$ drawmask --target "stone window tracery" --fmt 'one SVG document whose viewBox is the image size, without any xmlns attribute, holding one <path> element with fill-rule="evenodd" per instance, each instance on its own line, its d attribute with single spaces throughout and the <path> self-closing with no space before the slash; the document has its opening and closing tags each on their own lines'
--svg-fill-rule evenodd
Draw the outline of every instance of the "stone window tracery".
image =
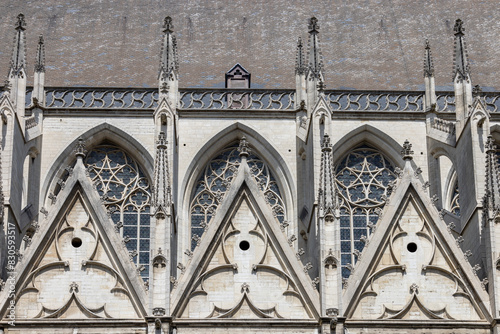
<svg viewBox="0 0 500 334">
<path fill-rule="evenodd" d="M 238 150 L 238 144 L 236 143 L 225 148 L 214 158 L 206 165 L 202 174 L 195 185 L 194 192 L 190 206 L 191 234 L 191 250 L 194 250 L 199 243 L 206 228 L 215 214 L 219 205 L 222 201 L 232 182 L 236 175 L 241 162 L 240 152 Z M 278 185 L 267 164 L 255 154 L 250 153 L 246 160 L 254 179 L 257 183 L 273 213 L 279 223 L 283 224 L 285 220 L 285 206 Z"/>
<path fill-rule="evenodd" d="M 341 204 L 340 209 L 340 228 L 342 277 L 347 278 L 365 245 L 366 238 L 372 233 L 379 217 L 378 211 L 383 208 L 390 193 L 389 184 L 396 179 L 393 164 L 376 149 L 367 145 L 362 145 L 349 152 L 336 168 L 336 180 L 340 193 Z"/>
<path fill-rule="evenodd" d="M 90 177 L 103 201 L 112 219 L 115 224 L 122 223 L 123 225 L 120 231 L 133 262 L 137 265 L 141 276 L 146 280 L 149 276 L 150 225 L 150 200 L 151 196 L 149 182 L 145 175 L 135 160 L 117 146 L 110 144 L 103 144 L 93 148 L 87 155 L 84 162 Z"/>
</svg>

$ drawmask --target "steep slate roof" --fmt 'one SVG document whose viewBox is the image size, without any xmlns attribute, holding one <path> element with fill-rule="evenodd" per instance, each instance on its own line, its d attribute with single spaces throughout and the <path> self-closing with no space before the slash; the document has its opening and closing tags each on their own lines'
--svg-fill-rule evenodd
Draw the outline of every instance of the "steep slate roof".
<svg viewBox="0 0 500 334">
<path fill-rule="evenodd" d="M 249 2 L 244 0 L 222 1 L 178 1 L 140 0 L 127 2 L 82 0 L 65 1 L 51 0 L 32 1 L 2 0 L 0 4 L 1 18 L 0 23 L 0 74 L 7 75 L 11 54 L 16 16 L 22 12 L 26 17 L 29 85 L 31 81 L 39 33 L 43 34 L 46 45 L 47 86 L 71 85 L 134 87 L 156 87 L 163 19 L 167 15 L 172 17 L 178 45 L 180 87 L 224 87 L 224 74 L 232 64 L 239 62 L 252 73 L 252 87 L 279 88 L 294 88 L 295 48 L 299 36 L 305 38 L 308 30 L 307 21 L 313 15 L 317 17 L 320 27 L 325 79 L 328 89 L 344 88 L 365 89 L 423 89 L 422 64 L 426 37 L 432 45 L 437 89 L 451 89 L 453 62 L 453 28 L 455 19 L 461 18 L 464 23 L 473 82 L 482 86 L 484 90 L 500 90 L 500 77 L 496 71 L 500 66 L 500 12 L 496 9 L 497 0 L 473 1 L 453 0 L 436 2 L 392 0 L 370 1 L 329 1 L 291 2 L 283 0 Z"/>
</svg>

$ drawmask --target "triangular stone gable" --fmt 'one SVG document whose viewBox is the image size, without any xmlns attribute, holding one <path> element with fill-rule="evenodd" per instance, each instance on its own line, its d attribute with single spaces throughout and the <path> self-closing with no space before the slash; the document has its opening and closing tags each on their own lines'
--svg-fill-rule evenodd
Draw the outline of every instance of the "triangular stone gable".
<svg viewBox="0 0 500 334">
<path fill-rule="evenodd" d="M 362 254 L 361 258 L 348 281 L 348 288 L 344 291 L 343 300 L 345 306 L 344 314 L 348 319 L 359 320 L 378 320 L 387 319 L 403 321 L 409 320 L 440 321 L 472 321 L 491 320 L 488 297 L 464 256 L 439 215 L 429 196 L 425 193 L 423 185 L 417 178 L 411 164 L 407 162 L 395 191 L 383 211 L 383 215 Z"/>
<path fill-rule="evenodd" d="M 18 311 L 16 315 L 18 321 L 55 318 L 74 319 L 100 318 L 109 319 L 139 319 L 145 316 L 145 295 L 144 286 L 134 265 L 129 259 L 128 253 L 114 228 L 103 207 L 98 204 L 94 206 L 90 203 L 100 203 L 98 195 L 86 175 L 82 161 L 78 159 L 72 173 L 66 181 L 66 187 L 58 194 L 58 199 L 44 220 L 40 224 L 40 229 L 34 236 L 30 246 L 25 249 L 23 258 L 14 269 L 18 274 L 16 285 Z M 6 292 L 2 291 L 1 297 L 3 315 L 10 301 Z"/>
<path fill-rule="evenodd" d="M 169 117 L 171 117 L 172 120 L 174 120 L 174 115 L 175 115 L 169 103 L 165 97 L 163 97 L 158 104 L 157 108 L 155 109 L 154 116 L 155 118 L 159 116 L 157 115 L 163 111 L 166 111 Z"/>
<path fill-rule="evenodd" d="M 174 291 L 173 302 L 174 315 L 179 318 L 209 319 L 214 318 L 251 319 L 311 319 L 317 317 L 317 293 L 296 257 L 278 223 L 274 218 L 257 185 L 250 175 L 250 171 L 246 163 L 242 163 L 237 175 L 206 232 Z"/>
</svg>

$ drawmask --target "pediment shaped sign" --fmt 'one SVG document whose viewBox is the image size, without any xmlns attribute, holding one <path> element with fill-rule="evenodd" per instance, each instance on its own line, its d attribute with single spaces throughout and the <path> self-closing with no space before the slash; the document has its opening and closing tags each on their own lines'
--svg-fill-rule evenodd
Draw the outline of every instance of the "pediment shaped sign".
<svg viewBox="0 0 500 334">
<path fill-rule="evenodd" d="M 72 175 L 68 178 L 65 189 L 60 192 L 61 199 L 53 213 L 48 216 L 39 232 L 35 234 L 30 246 L 25 251 L 24 259 L 18 263 L 19 277 L 16 288 L 17 293 L 16 308 L 16 321 L 43 319 L 141 319 L 145 314 L 144 302 L 145 293 L 137 288 L 141 283 L 135 267 L 129 259 L 128 254 L 112 226 L 105 226 L 109 220 L 103 208 L 93 206 L 89 203 L 100 205 L 97 193 L 89 193 L 92 189 L 89 181 L 85 177 L 83 165 L 78 161 Z M 4 309 L 6 296 L 2 294 Z"/>
<path fill-rule="evenodd" d="M 210 224 L 199 248 L 195 250 L 194 255 L 185 272 L 181 277 L 179 286 L 173 291 L 179 294 L 172 299 L 178 302 L 173 312 L 179 319 L 217 319 L 221 318 L 232 319 L 314 319 L 317 315 L 311 296 L 314 292 L 310 278 L 306 276 L 278 223 L 274 218 L 263 198 L 252 190 L 255 181 L 246 179 L 240 171 L 222 205 L 227 208 L 225 213 L 219 209 L 215 218 Z"/>
<path fill-rule="evenodd" d="M 488 299 L 472 269 L 450 234 L 427 195 L 423 192 L 421 184 L 413 175 L 413 170 L 407 162 L 403 178 L 397 187 L 396 192 L 391 198 L 396 200 L 385 207 L 383 216 L 363 253 L 361 258 L 348 282 L 348 287 L 343 296 L 347 306 L 345 314 L 348 319 L 359 320 L 378 320 L 387 319 L 441 321 L 479 321 L 489 319 Z"/>
</svg>

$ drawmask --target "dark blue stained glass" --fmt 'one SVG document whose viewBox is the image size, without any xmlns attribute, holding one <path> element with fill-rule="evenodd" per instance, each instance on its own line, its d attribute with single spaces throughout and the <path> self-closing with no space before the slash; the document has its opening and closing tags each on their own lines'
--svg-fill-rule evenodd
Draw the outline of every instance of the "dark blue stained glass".
<svg viewBox="0 0 500 334">
<path fill-rule="evenodd" d="M 140 237 L 143 238 L 149 238 L 150 236 L 150 231 L 149 227 L 142 227 L 141 225 L 140 230 Z"/>
<path fill-rule="evenodd" d="M 341 212 L 340 221 L 340 227 L 350 227 L 350 216 L 344 215 Z"/>
<path fill-rule="evenodd" d="M 373 224 L 375 225 L 378 221 L 379 217 L 379 216 L 375 214 L 373 214 L 369 216 L 369 221 Z"/>
<path fill-rule="evenodd" d="M 380 200 L 381 196 L 384 194 L 385 190 L 385 189 L 380 187 L 376 187 L 372 185 L 370 188 L 369 198 L 371 199 Z"/>
<path fill-rule="evenodd" d="M 365 243 L 360 241 L 355 241 L 354 244 L 354 248 L 361 252 L 363 249 L 365 245 Z"/>
<path fill-rule="evenodd" d="M 341 262 L 345 264 L 350 263 L 351 263 L 351 255 L 350 253 L 346 254 L 342 253 L 341 256 Z"/>
<path fill-rule="evenodd" d="M 145 252 L 140 252 L 139 255 L 139 263 L 148 263 L 149 261 L 149 251 Z"/>
<path fill-rule="evenodd" d="M 350 272 L 346 267 L 342 267 L 342 277 L 344 278 L 348 278 L 350 276 Z"/>
<path fill-rule="evenodd" d="M 367 156 L 367 163 L 370 164 L 370 170 L 372 170 L 384 165 L 383 159 L 382 156 L 378 155 L 373 155 Z"/>
<path fill-rule="evenodd" d="M 141 277 L 144 277 L 142 278 L 147 279 L 149 276 L 149 265 L 145 265 L 144 269 L 141 273 Z"/>
<path fill-rule="evenodd" d="M 140 239 L 139 242 L 139 250 L 142 251 L 149 251 L 150 247 L 150 243 L 149 239 Z"/>
<path fill-rule="evenodd" d="M 341 240 L 350 240 L 350 229 L 348 228 L 341 228 L 340 232 L 341 234 Z"/>
<path fill-rule="evenodd" d="M 354 229 L 353 230 L 353 236 L 354 240 L 360 240 L 361 236 L 366 236 L 367 234 L 366 228 L 356 228 Z"/>
<path fill-rule="evenodd" d="M 351 251 L 351 242 L 349 241 L 341 241 L 341 252 L 344 253 L 350 253 Z"/>
<path fill-rule="evenodd" d="M 120 221 L 120 213 L 119 211 L 115 211 L 111 216 L 111 220 L 112 219 L 114 223 L 116 223 Z"/>
<path fill-rule="evenodd" d="M 356 227 L 366 227 L 366 216 L 364 215 L 354 215 L 353 218 L 353 226 Z"/>
<path fill-rule="evenodd" d="M 124 225 L 137 225 L 137 214 L 135 213 L 131 213 L 127 212 L 123 214 L 123 221 Z"/>
<path fill-rule="evenodd" d="M 349 167 L 350 165 L 352 169 L 353 168 L 359 171 L 363 170 L 362 169 L 362 165 L 364 160 L 364 157 L 356 154 L 354 154 L 350 156 L 349 161 Z"/>
<path fill-rule="evenodd" d="M 123 236 L 128 236 L 131 238 L 137 238 L 137 226 L 124 226 L 123 229 Z"/>
<path fill-rule="evenodd" d="M 132 239 L 130 240 L 126 243 L 127 249 L 132 250 L 137 250 L 137 241 L 136 239 Z"/>
<path fill-rule="evenodd" d="M 149 208 L 147 208 L 147 210 L 149 212 L 144 212 L 146 211 L 145 209 L 143 213 L 140 214 L 140 225 L 143 226 L 148 226 L 150 223 Z"/>
</svg>

